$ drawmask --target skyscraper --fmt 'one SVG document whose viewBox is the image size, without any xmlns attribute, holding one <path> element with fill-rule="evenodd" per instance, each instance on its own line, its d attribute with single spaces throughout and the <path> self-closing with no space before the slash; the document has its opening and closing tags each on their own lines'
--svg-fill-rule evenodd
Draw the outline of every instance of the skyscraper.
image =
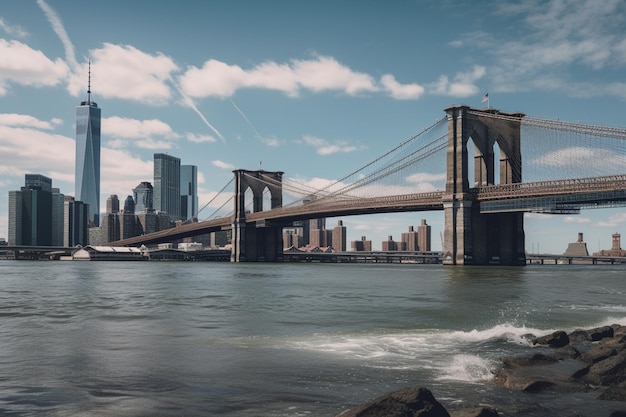
<svg viewBox="0 0 626 417">
<path fill-rule="evenodd" d="M 425 219 L 422 219 L 419 227 L 418 225 L 418 246 L 420 251 L 431 251 L 431 226 L 427 224 Z"/>
<path fill-rule="evenodd" d="M 9 191 L 9 245 L 15 245 L 52 246 L 52 180 L 45 176 L 37 174 L 25 174 L 25 186 L 19 191 Z"/>
<path fill-rule="evenodd" d="M 181 219 L 180 210 L 180 203 L 181 199 L 180 186 L 180 159 L 170 155 L 159 153 L 154 154 L 154 206 L 155 210 L 167 213 L 172 221 Z"/>
<path fill-rule="evenodd" d="M 75 171 L 75 199 L 89 205 L 89 226 L 99 226 L 100 194 L 100 154 L 101 140 L 100 136 L 101 116 L 101 111 L 95 102 L 91 101 L 90 77 L 89 73 L 87 100 L 82 102 L 76 109 L 76 148 Z"/>
<path fill-rule="evenodd" d="M 64 199 L 64 208 L 63 213 L 64 223 L 63 246 L 72 247 L 79 245 L 84 246 L 89 244 L 89 233 L 88 224 L 89 206 L 80 201 L 76 201 L 74 197 L 66 196 Z"/>
<path fill-rule="evenodd" d="M 197 166 L 193 165 L 180 165 L 180 191 L 181 195 L 180 197 L 181 209 L 180 214 L 182 220 L 190 220 L 197 216 L 198 212 L 197 178 Z"/>
<path fill-rule="evenodd" d="M 132 207 L 132 214 L 143 214 L 154 211 L 153 200 L 153 188 L 151 183 L 143 181 L 136 187 L 133 190 L 134 203 Z M 129 203 L 127 198 L 125 205 L 125 211 L 130 212 L 130 206 L 126 207 Z"/>
</svg>

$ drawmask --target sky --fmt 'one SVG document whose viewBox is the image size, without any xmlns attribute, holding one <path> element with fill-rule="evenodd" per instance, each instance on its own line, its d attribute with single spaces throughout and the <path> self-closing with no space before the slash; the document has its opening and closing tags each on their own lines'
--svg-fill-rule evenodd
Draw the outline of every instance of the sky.
<svg viewBox="0 0 626 417">
<path fill-rule="evenodd" d="M 232 178 L 232 169 L 283 171 L 286 176 L 311 185 L 322 184 L 350 173 L 445 116 L 443 109 L 457 103 L 482 108 L 481 98 L 488 92 L 491 106 L 506 112 L 521 112 L 534 117 L 621 127 L 626 126 L 626 3 L 622 0 L 550 0 L 508 1 L 398 0 L 391 2 L 364 0 L 324 1 L 150 1 L 6 0 L 0 10 L 0 195 L 0 237 L 7 237 L 8 192 L 24 185 L 24 173 L 44 173 L 65 195 L 74 195 L 75 107 L 86 98 L 89 60 L 91 64 L 91 92 L 102 113 L 101 212 L 109 195 L 116 194 L 123 200 L 141 181 L 152 181 L 153 153 L 166 153 L 179 157 L 182 164 L 198 165 L 200 207 L 210 201 Z M 623 209 L 584 210 L 577 216 L 525 215 L 526 249 L 530 252 L 562 253 L 583 232 L 590 252 L 610 248 L 612 232 L 626 233 L 626 214 Z M 442 211 L 345 217 L 349 241 L 366 236 L 377 250 L 390 234 L 395 239 L 425 218 L 432 227 L 433 249 L 441 249 Z M 335 227 L 337 219 L 328 219 L 327 228 Z"/>
</svg>

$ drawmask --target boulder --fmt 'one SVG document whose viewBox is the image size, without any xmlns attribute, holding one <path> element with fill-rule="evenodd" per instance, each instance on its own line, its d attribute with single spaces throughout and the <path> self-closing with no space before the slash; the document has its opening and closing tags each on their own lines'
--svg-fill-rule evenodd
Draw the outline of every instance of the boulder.
<svg viewBox="0 0 626 417">
<path fill-rule="evenodd" d="M 577 329 L 569 334 L 569 338 L 571 343 L 589 342 L 593 341 L 592 340 L 591 336 L 587 330 L 579 329 Z"/>
<path fill-rule="evenodd" d="M 610 326 L 605 326 L 601 327 L 588 330 L 588 332 L 590 336 L 592 341 L 598 341 L 607 338 L 612 338 L 614 335 L 614 329 Z"/>
<path fill-rule="evenodd" d="M 588 371 L 583 375 L 581 375 L 583 380 L 591 384 L 607 386 L 615 385 L 620 383 L 626 381 L 626 350 L 597 362 L 588 367 Z"/>
<path fill-rule="evenodd" d="M 499 415 L 495 409 L 487 407 L 479 407 L 477 408 L 472 408 L 457 410 L 450 413 L 451 417 L 499 417 Z"/>
<path fill-rule="evenodd" d="M 406 388 L 395 392 L 381 396 L 361 406 L 340 413 L 337 417 L 451 417 L 446 410 L 434 397 L 430 390 L 423 388 Z"/>
<path fill-rule="evenodd" d="M 599 362 L 617 354 L 617 351 L 614 347 L 602 345 L 598 345 L 584 352 L 581 356 L 582 360 L 589 364 L 593 364 Z"/>
<path fill-rule="evenodd" d="M 626 402 L 626 383 L 622 383 L 610 387 L 602 392 L 597 398 L 601 400 L 610 401 L 615 401 Z"/>
<path fill-rule="evenodd" d="M 557 348 L 565 346 L 569 344 L 569 337 L 566 332 L 560 330 L 548 335 L 536 338 L 533 343 L 534 344 L 551 346 L 552 347 L 557 347 Z"/>
</svg>

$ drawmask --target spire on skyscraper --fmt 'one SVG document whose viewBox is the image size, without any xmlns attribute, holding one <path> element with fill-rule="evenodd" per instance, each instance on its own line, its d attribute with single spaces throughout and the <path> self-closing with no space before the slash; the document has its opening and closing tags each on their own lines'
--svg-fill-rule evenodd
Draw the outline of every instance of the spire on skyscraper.
<svg viewBox="0 0 626 417">
<path fill-rule="evenodd" d="M 81 105 L 85 105 L 90 106 L 97 107 L 97 103 L 91 101 L 91 63 L 89 58 L 88 63 L 88 81 L 87 96 L 87 100 L 82 102 L 81 101 Z"/>
<path fill-rule="evenodd" d="M 91 81 L 90 62 L 90 58 L 88 61 L 88 84 L 87 95 L 88 93 L 87 99 L 88 105 L 91 101 Z"/>
</svg>

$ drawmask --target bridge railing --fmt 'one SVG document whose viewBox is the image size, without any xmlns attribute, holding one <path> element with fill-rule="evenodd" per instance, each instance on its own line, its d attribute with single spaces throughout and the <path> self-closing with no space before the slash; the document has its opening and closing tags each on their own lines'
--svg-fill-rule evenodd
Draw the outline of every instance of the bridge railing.
<svg viewBox="0 0 626 417">
<path fill-rule="evenodd" d="M 345 197 L 341 198 L 315 200 L 309 203 L 297 206 L 282 207 L 267 211 L 248 214 L 245 218 L 250 221 L 306 215 L 310 213 L 320 213 L 320 217 L 324 216 L 329 212 L 334 212 L 364 209 L 372 209 L 397 206 L 399 207 L 414 206 L 432 207 L 441 205 L 443 191 L 437 191 L 433 192 L 408 194 L 367 198 L 362 197 L 354 198 Z"/>
<path fill-rule="evenodd" d="M 609 176 L 586 178 L 577 178 L 573 179 L 520 183 L 493 185 L 477 187 L 471 190 L 479 200 L 487 200 L 509 198 L 515 198 L 527 195 L 532 196 L 563 194 L 588 191 L 590 192 L 621 189 L 626 189 L 626 175 L 613 175 Z"/>
</svg>

